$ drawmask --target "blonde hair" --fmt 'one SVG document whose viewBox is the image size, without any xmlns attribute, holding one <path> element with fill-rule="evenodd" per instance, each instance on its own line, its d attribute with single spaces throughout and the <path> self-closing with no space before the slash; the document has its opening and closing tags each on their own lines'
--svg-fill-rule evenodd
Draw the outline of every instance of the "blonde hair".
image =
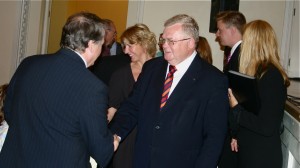
<svg viewBox="0 0 300 168">
<path fill-rule="evenodd" d="M 212 56 L 212 54 L 210 46 L 206 38 L 201 36 L 199 36 L 199 40 L 197 48 L 197 52 L 199 53 L 201 58 L 203 59 L 207 62 L 211 64 L 213 63 Z"/>
<path fill-rule="evenodd" d="M 4 84 L 0 86 L 0 126 L 1 124 L 4 119 L 4 113 L 3 108 L 4 104 L 4 100 L 6 96 L 6 92 L 8 87 L 8 84 Z"/>
<path fill-rule="evenodd" d="M 274 65 L 280 72 L 284 79 L 284 84 L 289 87 L 289 80 L 287 75 L 281 65 L 279 60 L 280 60 L 278 49 L 278 44 L 276 39 L 276 35 L 272 27 L 268 22 L 261 20 L 255 20 L 245 25 L 243 36 L 243 41 L 241 46 L 240 67 L 240 72 L 244 73 L 251 76 L 255 76 L 261 78 L 265 72 L 268 65 Z"/>
<path fill-rule="evenodd" d="M 122 33 L 121 38 L 122 43 L 124 44 L 125 41 L 131 44 L 138 44 L 142 46 L 146 51 L 148 55 L 152 57 L 152 58 L 155 57 L 157 49 L 156 47 L 157 43 L 155 34 L 152 32 L 150 30 L 145 24 L 135 24 L 135 25 L 128 28 Z"/>
</svg>

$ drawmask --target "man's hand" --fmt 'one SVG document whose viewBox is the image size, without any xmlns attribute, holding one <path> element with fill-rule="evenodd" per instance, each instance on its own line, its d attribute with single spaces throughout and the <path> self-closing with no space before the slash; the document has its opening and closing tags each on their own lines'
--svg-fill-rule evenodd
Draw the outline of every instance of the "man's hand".
<svg viewBox="0 0 300 168">
<path fill-rule="evenodd" d="M 107 119 L 109 123 L 113 118 L 117 110 L 118 109 L 116 109 L 112 107 L 110 107 L 107 112 Z"/>
</svg>

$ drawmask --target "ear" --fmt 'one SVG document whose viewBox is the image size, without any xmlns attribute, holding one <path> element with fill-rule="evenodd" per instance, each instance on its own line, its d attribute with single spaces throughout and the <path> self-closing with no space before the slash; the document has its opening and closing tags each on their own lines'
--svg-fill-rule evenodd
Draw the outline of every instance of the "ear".
<svg viewBox="0 0 300 168">
<path fill-rule="evenodd" d="M 231 34 L 235 34 L 237 32 L 237 28 L 233 26 L 231 26 L 230 29 Z"/>
<path fill-rule="evenodd" d="M 95 45 L 93 41 L 91 40 L 89 40 L 88 45 L 87 49 L 86 47 L 86 52 L 89 52 L 89 54 L 93 53 L 95 49 Z"/>
<path fill-rule="evenodd" d="M 192 49 L 196 48 L 195 44 L 196 46 L 196 44 L 194 39 L 192 38 L 191 38 L 188 43 L 188 47 Z"/>
</svg>

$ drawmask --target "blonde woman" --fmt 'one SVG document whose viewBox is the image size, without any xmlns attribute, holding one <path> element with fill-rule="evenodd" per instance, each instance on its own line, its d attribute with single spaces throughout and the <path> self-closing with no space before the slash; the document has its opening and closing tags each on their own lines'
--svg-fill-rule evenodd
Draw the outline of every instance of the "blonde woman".
<svg viewBox="0 0 300 168">
<path fill-rule="evenodd" d="M 230 127 L 235 134 L 231 144 L 232 151 L 237 152 L 237 162 L 232 164 L 230 167 L 247 168 L 263 168 L 267 167 L 278 168 L 282 168 L 282 156 L 280 134 L 279 128 L 283 117 L 285 102 L 287 94 L 287 88 L 289 85 L 289 80 L 279 61 L 278 46 L 275 33 L 270 24 L 262 20 L 256 20 L 249 23 L 245 26 L 243 37 L 243 42 L 241 47 L 240 64 L 239 70 L 240 72 L 257 78 L 258 85 L 261 104 L 261 107 L 256 116 L 252 111 L 246 111 L 238 102 L 233 95 L 231 90 L 229 88 L 229 100 L 231 108 L 230 119 Z"/>
<path fill-rule="evenodd" d="M 149 30 L 147 26 L 143 24 L 137 24 L 131 27 L 130 27 L 121 35 L 121 39 L 123 47 L 124 52 L 130 56 L 131 62 L 117 70 L 112 76 L 109 85 L 109 99 L 108 120 L 111 121 L 114 115 L 122 102 L 127 98 L 133 87 L 142 69 L 144 63 L 155 56 L 156 52 L 156 46 L 157 44 L 155 34 Z M 133 147 L 135 141 L 136 129 L 134 129 L 126 138 L 120 145 L 118 150 L 115 154 L 113 159 L 112 168 L 132 168 Z"/>
</svg>

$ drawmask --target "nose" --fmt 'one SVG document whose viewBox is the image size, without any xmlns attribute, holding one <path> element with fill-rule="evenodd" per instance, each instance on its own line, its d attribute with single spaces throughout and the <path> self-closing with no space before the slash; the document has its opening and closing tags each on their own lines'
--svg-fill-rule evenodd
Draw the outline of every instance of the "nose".
<svg viewBox="0 0 300 168">
<path fill-rule="evenodd" d="M 163 48 L 165 48 L 169 46 L 168 42 L 166 40 L 161 44 Z"/>
<path fill-rule="evenodd" d="M 128 54 L 128 48 L 130 48 L 126 45 L 125 44 L 123 51 L 125 54 Z"/>
<path fill-rule="evenodd" d="M 219 35 L 219 31 L 218 29 L 215 35 L 218 37 Z"/>
</svg>

